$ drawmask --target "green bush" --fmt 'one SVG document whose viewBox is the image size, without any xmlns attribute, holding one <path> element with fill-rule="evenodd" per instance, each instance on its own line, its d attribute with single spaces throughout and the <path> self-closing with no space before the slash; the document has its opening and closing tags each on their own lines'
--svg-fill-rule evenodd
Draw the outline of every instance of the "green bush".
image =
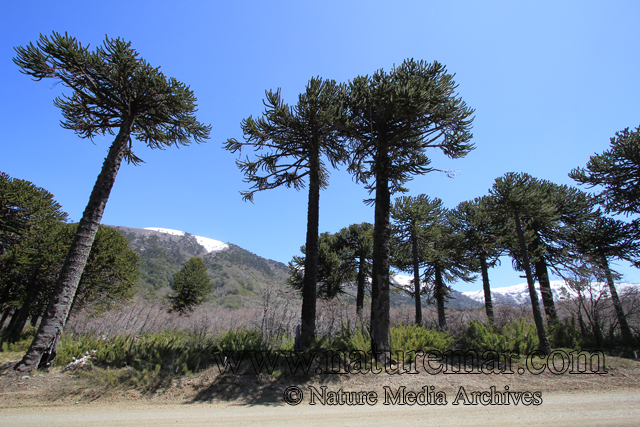
<svg viewBox="0 0 640 427">
<path fill-rule="evenodd" d="M 467 329 L 459 341 L 459 346 L 466 350 L 472 350 L 480 352 L 490 350 L 500 352 L 513 351 L 517 351 L 521 354 L 527 354 L 538 348 L 538 344 L 537 331 L 535 325 L 521 316 L 520 318 L 507 324 L 501 329 L 491 325 L 486 325 L 480 322 L 470 321 Z"/>
<path fill-rule="evenodd" d="M 444 352 L 450 349 L 454 339 L 449 333 L 426 328 L 421 326 L 414 325 L 410 326 L 398 325 L 391 328 L 391 347 L 394 352 L 412 352 L 435 350 Z"/>
<path fill-rule="evenodd" d="M 565 318 L 557 324 L 551 327 L 549 333 L 551 346 L 555 348 L 566 348 L 579 349 L 583 343 L 583 339 L 577 327 L 574 317 L 569 318 Z"/>
<path fill-rule="evenodd" d="M 419 326 L 407 326 L 400 325 L 391 327 L 391 348 L 393 353 L 402 352 L 406 353 L 413 352 L 433 350 L 444 351 L 450 349 L 454 339 L 446 332 L 442 332 Z M 371 341 L 368 327 L 357 327 L 352 329 L 348 323 L 343 323 L 341 330 L 334 338 L 330 346 L 333 349 L 343 351 L 355 351 L 353 350 L 368 352 L 371 350 Z"/>
<path fill-rule="evenodd" d="M 350 323 L 347 321 L 342 323 L 341 330 L 337 333 L 329 344 L 330 349 L 334 350 L 350 352 L 355 350 L 369 352 L 371 348 L 371 341 L 368 327 L 365 325 L 357 325 L 359 327 L 351 328 Z"/>
<path fill-rule="evenodd" d="M 269 344 L 263 340 L 262 334 L 257 330 L 241 328 L 243 329 L 231 330 L 222 335 L 219 339 L 217 345 L 217 350 L 220 352 L 265 351 L 269 350 Z"/>
<path fill-rule="evenodd" d="M 154 371 L 161 368 L 164 372 L 180 375 L 187 375 L 205 365 L 217 347 L 212 339 L 203 340 L 195 334 L 187 332 L 175 331 L 163 331 L 165 332 L 150 333 L 139 336 L 127 335 L 117 336 L 107 340 L 87 335 L 79 336 L 63 336 L 58 347 L 58 354 L 55 361 L 55 366 L 63 366 L 71 362 L 73 357 L 79 358 L 83 356 L 85 351 L 95 351 L 93 363 L 99 366 L 120 368 L 128 366 L 140 371 Z"/>
</svg>

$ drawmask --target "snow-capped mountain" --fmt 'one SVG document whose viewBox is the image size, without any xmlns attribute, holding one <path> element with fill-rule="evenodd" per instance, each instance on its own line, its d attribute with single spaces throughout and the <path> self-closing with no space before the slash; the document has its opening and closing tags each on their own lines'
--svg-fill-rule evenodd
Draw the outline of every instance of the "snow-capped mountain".
<svg viewBox="0 0 640 427">
<path fill-rule="evenodd" d="M 514 286 L 495 288 L 491 289 L 492 302 L 501 304 L 520 305 L 525 305 L 530 304 L 530 297 L 527 283 L 522 283 Z M 577 296 L 577 292 L 566 285 L 564 281 L 558 280 L 550 282 L 553 296 L 555 301 L 560 301 L 573 298 Z M 594 297 L 601 295 L 609 295 L 609 290 L 606 283 L 598 282 L 593 282 L 591 292 Z M 640 289 L 640 284 L 622 283 L 616 283 L 616 289 L 619 295 L 630 289 Z M 464 292 L 462 294 L 479 302 L 484 303 L 484 290 Z M 539 300 L 541 300 L 539 283 L 535 282 Z"/>
<path fill-rule="evenodd" d="M 197 242 L 206 249 L 207 253 L 209 253 L 224 250 L 229 248 L 228 244 L 217 240 L 205 237 L 199 236 L 194 236 Z M 150 230 L 173 235 L 178 236 L 183 236 L 187 234 L 182 231 L 164 228 L 147 227 L 143 230 Z"/>
</svg>

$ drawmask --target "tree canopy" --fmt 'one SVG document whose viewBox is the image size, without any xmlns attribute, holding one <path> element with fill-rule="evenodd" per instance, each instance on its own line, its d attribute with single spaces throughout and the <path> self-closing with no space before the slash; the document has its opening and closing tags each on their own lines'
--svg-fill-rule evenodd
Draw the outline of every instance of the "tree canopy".
<svg viewBox="0 0 640 427">
<path fill-rule="evenodd" d="M 572 179 L 591 188 L 596 187 L 601 187 L 597 200 L 610 212 L 630 214 L 640 214 L 640 126 L 634 130 L 627 128 L 615 134 L 610 140 L 610 149 L 605 151 L 601 154 L 594 154 L 590 159 L 585 168 L 575 168 L 568 174 Z"/>
<path fill-rule="evenodd" d="M 439 149 L 448 157 L 457 158 L 465 156 L 472 148 L 470 132 L 473 112 L 455 92 L 457 86 L 445 67 L 437 62 L 431 64 L 410 59 L 395 67 L 388 73 L 380 69 L 371 76 L 359 76 L 349 83 L 346 101 L 349 119 L 346 134 L 351 141 L 352 154 L 349 168 L 357 181 L 362 183 L 375 194 L 374 230 L 371 321 L 372 353 L 387 353 L 390 348 L 389 288 L 390 284 L 389 269 L 391 230 L 390 221 L 391 194 L 404 190 L 404 186 L 414 175 L 426 173 L 437 169 L 430 167 L 431 161 L 426 154 L 427 147 Z"/>
<path fill-rule="evenodd" d="M 62 269 L 46 313 L 28 351 L 15 369 L 21 371 L 29 371 L 40 366 L 48 367 L 55 356 L 57 343 L 64 327 L 107 202 L 123 158 L 136 164 L 143 161 L 133 153 L 132 137 L 152 148 L 163 148 L 173 145 L 186 145 L 192 142 L 203 142 L 209 137 L 210 127 L 196 121 L 196 98 L 188 87 L 174 78 L 169 78 L 140 58 L 128 41 L 106 37 L 103 44 L 92 51 L 72 37 L 54 32 L 51 36 L 41 35 L 36 44 L 17 47 L 14 62 L 22 72 L 35 80 L 52 79 L 71 89 L 71 95 L 64 94 L 54 100 L 54 105 L 62 110 L 62 127 L 74 131 L 79 137 L 92 139 L 97 136 L 115 135 L 93 189 Z"/>
<path fill-rule="evenodd" d="M 320 190 L 328 185 L 328 172 L 324 158 L 334 167 L 347 160 L 347 153 L 339 124 L 344 120 L 343 106 L 344 88 L 333 81 L 312 77 L 303 93 L 299 95 L 297 104 L 291 108 L 282 101 L 279 90 L 266 92 L 265 113 L 257 121 L 250 117 L 242 121 L 245 142 L 229 139 L 224 147 L 232 152 L 241 152 L 244 147 L 249 147 L 258 152 L 256 160 L 239 160 L 235 163 L 245 174 L 245 182 L 252 183 L 251 189 L 242 193 L 245 200 L 252 200 L 255 192 L 284 186 L 300 189 L 306 184 L 304 178 L 308 177 L 309 183 L 305 264 L 300 336 L 299 346 L 305 350 L 315 336 L 316 298 L 316 288 L 318 272 L 318 235 Z"/>
</svg>

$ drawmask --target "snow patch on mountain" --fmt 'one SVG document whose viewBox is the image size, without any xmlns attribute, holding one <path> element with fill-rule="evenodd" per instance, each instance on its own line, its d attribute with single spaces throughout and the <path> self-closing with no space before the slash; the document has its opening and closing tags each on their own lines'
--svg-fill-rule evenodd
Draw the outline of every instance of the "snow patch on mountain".
<svg viewBox="0 0 640 427">
<path fill-rule="evenodd" d="M 205 237 L 199 236 L 194 236 L 197 242 L 207 250 L 207 253 L 219 251 L 224 250 L 229 248 L 228 244 L 217 240 Z M 150 230 L 173 235 L 180 236 L 184 236 L 186 233 L 182 231 L 164 228 L 148 227 L 144 230 Z"/>
<path fill-rule="evenodd" d="M 521 305 L 525 305 L 530 304 L 530 297 L 527 283 L 520 284 L 507 287 L 491 288 L 491 292 L 492 302 L 497 303 Z M 577 292 L 572 289 L 562 280 L 550 281 L 552 293 L 555 301 L 560 301 L 577 297 Z M 607 283 L 595 282 L 592 283 L 591 294 L 595 297 L 600 295 L 609 296 L 609 289 Z M 484 304 L 484 290 L 463 292 L 462 294 Z M 631 288 L 640 288 L 640 285 L 629 283 L 615 283 L 616 289 L 619 294 Z M 536 282 L 535 286 L 538 295 L 538 299 L 541 301 L 540 285 Z M 588 296 L 588 290 L 584 291 Z"/>
</svg>

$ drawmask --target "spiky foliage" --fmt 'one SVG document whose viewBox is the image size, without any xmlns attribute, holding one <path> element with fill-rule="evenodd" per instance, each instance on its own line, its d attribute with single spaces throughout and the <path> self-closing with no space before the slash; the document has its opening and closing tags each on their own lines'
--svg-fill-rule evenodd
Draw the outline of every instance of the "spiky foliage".
<svg viewBox="0 0 640 427">
<path fill-rule="evenodd" d="M 317 296 L 320 298 L 329 299 L 345 292 L 345 285 L 356 284 L 356 310 L 358 317 L 362 319 L 362 312 L 366 283 L 371 273 L 371 262 L 372 236 L 373 226 L 367 223 L 349 225 L 333 235 L 326 232 L 319 235 L 319 248 Z M 304 282 L 304 256 L 295 256 L 289 264 L 289 273 L 288 284 L 296 289 L 302 290 Z M 306 246 L 301 246 L 301 252 L 306 255 Z"/>
<path fill-rule="evenodd" d="M 454 230 L 462 235 L 470 256 L 477 260 L 475 271 L 480 270 L 483 282 L 486 315 L 490 323 L 494 322 L 493 306 L 492 302 L 488 272 L 488 268 L 495 266 L 505 249 L 504 243 L 491 208 L 490 198 L 485 196 L 461 203 L 453 210 L 449 211 L 449 220 Z"/>
<path fill-rule="evenodd" d="M 191 257 L 179 271 L 174 274 L 171 286 L 173 293 L 167 297 L 171 304 L 171 309 L 183 313 L 188 311 L 192 311 L 194 307 L 204 302 L 213 288 L 213 286 L 207 273 L 207 269 L 200 257 Z"/>
<path fill-rule="evenodd" d="M 357 272 L 351 259 L 353 253 L 344 249 L 338 239 L 337 235 L 326 232 L 319 235 L 317 287 L 317 297 L 324 299 L 331 299 L 344 292 L 344 285 L 354 282 Z M 289 264 L 289 276 L 286 282 L 295 289 L 302 291 L 305 277 L 304 270 L 305 256 L 294 256 L 292 260 Z M 306 255 L 306 246 L 301 246 L 301 252 Z"/>
<path fill-rule="evenodd" d="M 591 188 L 596 187 L 602 188 L 597 196 L 599 202 L 605 206 L 608 212 L 631 214 L 640 214 L 640 126 L 633 131 L 628 128 L 616 133 L 614 137 L 610 139 L 610 149 L 600 154 L 595 154 L 591 157 L 585 168 L 574 168 L 569 175 L 572 179 Z"/>
<path fill-rule="evenodd" d="M 427 261 L 425 253 L 429 245 L 433 245 L 440 231 L 434 225 L 441 221 L 444 216 L 444 209 L 441 199 L 437 198 L 431 199 L 423 194 L 414 197 L 410 196 L 397 197 L 391 210 L 393 241 L 392 257 L 394 266 L 402 270 L 413 272 L 413 290 L 410 294 L 414 297 L 415 305 L 415 325 L 422 325 L 422 317 L 421 296 L 426 289 L 422 284 L 420 269 L 424 266 Z"/>
<path fill-rule="evenodd" d="M 442 64 L 435 62 L 431 64 L 410 59 L 388 73 L 380 69 L 371 76 L 359 76 L 349 83 L 347 102 L 349 114 L 347 134 L 351 140 L 353 153 L 350 168 L 357 181 L 365 184 L 371 191 L 375 191 L 375 215 L 373 257 L 371 322 L 372 352 L 390 352 L 389 297 L 389 266 L 391 233 L 390 218 L 391 194 L 403 190 L 403 185 L 415 175 L 434 171 L 426 154 L 428 148 L 440 149 L 446 155 L 452 158 L 464 157 L 472 148 L 470 131 L 473 111 L 455 93 L 457 86 Z"/>
<path fill-rule="evenodd" d="M 550 353 L 551 349 L 540 307 L 533 276 L 530 265 L 530 256 L 527 245 L 533 240 L 534 233 L 525 226 L 534 217 L 547 217 L 553 215 L 553 207 L 548 204 L 544 203 L 545 193 L 538 187 L 531 185 L 533 178 L 527 174 L 508 173 L 504 176 L 497 178 L 490 192 L 490 197 L 492 197 L 496 214 L 502 217 L 506 230 L 512 224 L 517 238 L 519 255 L 515 253 L 517 247 L 511 247 L 512 256 L 520 257 L 527 279 L 533 314 L 539 340 L 540 350 L 546 354 Z"/>
<path fill-rule="evenodd" d="M 603 216 L 598 210 L 598 216 L 587 222 L 583 222 L 574 228 L 572 236 L 572 242 L 586 261 L 595 266 L 600 275 L 604 276 L 608 285 L 611 297 L 622 333 L 623 339 L 629 344 L 633 342 L 632 332 L 629 326 L 615 286 L 614 277 L 618 275 L 610 266 L 611 261 L 617 259 L 621 260 L 634 261 L 640 256 L 640 244 L 637 240 L 635 230 L 626 222 Z"/>
<path fill-rule="evenodd" d="M 47 225 L 52 223 L 56 224 L 65 222 L 68 215 L 62 209 L 61 205 L 53 199 L 53 195 L 43 188 L 38 187 L 31 182 L 15 178 L 4 172 L 0 172 L 0 255 L 4 254 L 14 245 L 29 239 L 36 234 L 46 232 Z"/>
<path fill-rule="evenodd" d="M 51 79 L 72 90 L 70 95 L 65 94 L 55 99 L 54 105 L 61 109 L 64 119 L 61 123 L 63 128 L 73 130 L 79 137 L 92 139 L 97 136 L 115 135 L 92 192 L 60 275 L 48 309 L 30 348 L 21 362 L 15 366 L 17 370 L 26 371 L 42 366 L 50 366 L 55 354 L 56 346 L 65 323 L 111 190 L 123 158 L 135 164 L 143 161 L 133 153 L 132 137 L 152 148 L 165 148 L 172 145 L 188 145 L 191 141 L 203 142 L 208 138 L 210 129 L 196 120 L 196 99 L 189 87 L 173 78 L 166 78 L 163 73 L 140 58 L 129 42 L 106 37 L 103 44 L 92 51 L 72 37 L 54 32 L 50 37 L 41 35 L 37 43 L 17 48 L 14 60 L 24 74 L 31 76 L 34 80 Z"/>
<path fill-rule="evenodd" d="M 300 93 L 296 106 L 290 107 L 282 101 L 279 90 L 266 92 L 265 111 L 262 117 L 256 120 L 250 117 L 242 121 L 244 143 L 230 138 L 224 147 L 232 152 L 241 152 L 246 146 L 258 153 L 254 161 L 248 158 L 235 162 L 245 175 L 245 182 L 252 183 L 251 189 L 241 193 L 245 200 L 253 200 L 254 193 L 283 186 L 298 189 L 304 188 L 306 176 L 309 181 L 309 189 L 305 263 L 301 323 L 300 344 L 304 349 L 311 343 L 315 335 L 316 292 L 318 255 L 319 192 L 328 185 L 328 170 L 323 159 L 327 159 L 333 168 L 346 159 L 346 152 L 342 137 L 338 131 L 338 125 L 343 119 L 343 88 L 331 80 L 324 81 L 320 78 L 311 78 L 304 93 Z"/>
</svg>

